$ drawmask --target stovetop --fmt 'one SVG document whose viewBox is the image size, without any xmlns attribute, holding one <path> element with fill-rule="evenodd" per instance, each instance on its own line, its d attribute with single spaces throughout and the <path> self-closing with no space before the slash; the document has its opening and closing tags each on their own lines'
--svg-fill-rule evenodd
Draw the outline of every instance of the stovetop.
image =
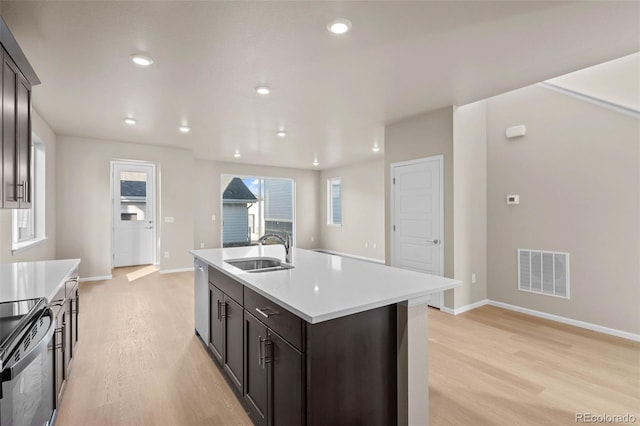
<svg viewBox="0 0 640 426">
<path fill-rule="evenodd" d="M 47 304 L 46 299 L 41 298 L 17 301 L 0 303 L 0 363 L 4 360 L 6 356 L 19 336 L 26 330 L 27 326 L 35 316 L 39 315 L 42 310 L 46 308 Z"/>
</svg>

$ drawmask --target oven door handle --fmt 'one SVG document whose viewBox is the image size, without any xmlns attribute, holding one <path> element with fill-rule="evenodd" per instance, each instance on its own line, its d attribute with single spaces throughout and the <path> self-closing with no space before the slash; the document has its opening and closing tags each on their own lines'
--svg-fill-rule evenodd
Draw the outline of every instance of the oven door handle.
<svg viewBox="0 0 640 426">
<path fill-rule="evenodd" d="M 2 381 L 4 382 L 12 380 L 28 367 L 30 363 L 40 355 L 48 350 L 48 345 L 54 334 L 55 330 L 55 319 L 51 308 L 47 308 L 46 312 L 42 315 L 48 315 L 51 319 L 49 327 L 46 333 L 38 343 L 16 363 L 10 367 L 6 367 L 2 372 Z"/>
</svg>

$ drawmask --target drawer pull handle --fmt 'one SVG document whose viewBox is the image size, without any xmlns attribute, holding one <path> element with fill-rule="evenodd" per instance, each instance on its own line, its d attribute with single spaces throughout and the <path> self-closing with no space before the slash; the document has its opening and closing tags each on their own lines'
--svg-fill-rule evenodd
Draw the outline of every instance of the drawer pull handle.
<svg viewBox="0 0 640 426">
<path fill-rule="evenodd" d="M 260 335 L 259 338 L 259 356 L 258 363 L 264 370 L 264 366 L 263 362 L 264 358 L 263 351 L 263 343 L 264 343 L 266 339 L 263 339 Z"/>
<path fill-rule="evenodd" d="M 271 317 L 269 316 L 274 316 L 278 314 L 278 312 L 274 311 L 269 308 L 256 308 L 255 310 L 264 317 L 267 318 Z"/>
</svg>

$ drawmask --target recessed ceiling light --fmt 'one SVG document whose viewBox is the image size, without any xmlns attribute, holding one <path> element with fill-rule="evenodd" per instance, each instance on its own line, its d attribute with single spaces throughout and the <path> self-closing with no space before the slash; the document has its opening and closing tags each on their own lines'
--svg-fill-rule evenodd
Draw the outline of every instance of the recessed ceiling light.
<svg viewBox="0 0 640 426">
<path fill-rule="evenodd" d="M 151 65 L 155 62 L 150 57 L 140 54 L 134 54 L 130 56 L 133 62 L 138 65 L 147 67 Z"/>
<path fill-rule="evenodd" d="M 275 134 L 279 137 L 282 138 L 286 137 L 286 132 L 284 130 L 280 130 Z"/>
<path fill-rule="evenodd" d="M 312 166 L 318 166 L 319 164 L 318 160 L 316 159 L 315 159 L 312 164 L 314 165 Z"/>
<path fill-rule="evenodd" d="M 240 158 L 240 155 L 239 150 L 237 150 L 235 151 L 233 156 L 236 158 Z"/>
<path fill-rule="evenodd" d="M 257 93 L 264 96 L 269 94 L 271 91 L 271 89 L 267 86 L 259 86 L 255 88 L 255 89 Z"/>
<path fill-rule="evenodd" d="M 125 119 L 124 122 L 129 125 L 134 125 L 136 124 L 136 120 L 133 118 L 129 117 Z"/>
<path fill-rule="evenodd" d="M 190 127 L 186 126 L 180 126 L 179 129 L 180 132 L 185 133 L 189 133 L 191 129 Z"/>
<path fill-rule="evenodd" d="M 375 152 L 379 152 L 380 150 L 380 148 L 376 145 L 372 147 L 372 151 Z"/>
<path fill-rule="evenodd" d="M 342 18 L 331 21 L 327 26 L 327 29 L 331 32 L 335 34 L 343 34 L 347 32 L 351 29 L 352 23 L 347 19 Z"/>
</svg>

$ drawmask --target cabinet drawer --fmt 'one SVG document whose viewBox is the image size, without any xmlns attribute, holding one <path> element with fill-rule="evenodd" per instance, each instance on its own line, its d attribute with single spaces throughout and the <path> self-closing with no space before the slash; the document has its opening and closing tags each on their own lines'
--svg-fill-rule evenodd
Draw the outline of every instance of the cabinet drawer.
<svg viewBox="0 0 640 426">
<path fill-rule="evenodd" d="M 243 285 L 224 274 L 211 266 L 208 267 L 208 281 L 215 286 L 242 306 L 243 304 Z"/>
<path fill-rule="evenodd" d="M 244 306 L 246 310 L 274 331 L 280 335 L 300 351 L 303 351 L 303 333 L 304 321 L 295 315 L 259 294 L 244 286 Z"/>
</svg>

